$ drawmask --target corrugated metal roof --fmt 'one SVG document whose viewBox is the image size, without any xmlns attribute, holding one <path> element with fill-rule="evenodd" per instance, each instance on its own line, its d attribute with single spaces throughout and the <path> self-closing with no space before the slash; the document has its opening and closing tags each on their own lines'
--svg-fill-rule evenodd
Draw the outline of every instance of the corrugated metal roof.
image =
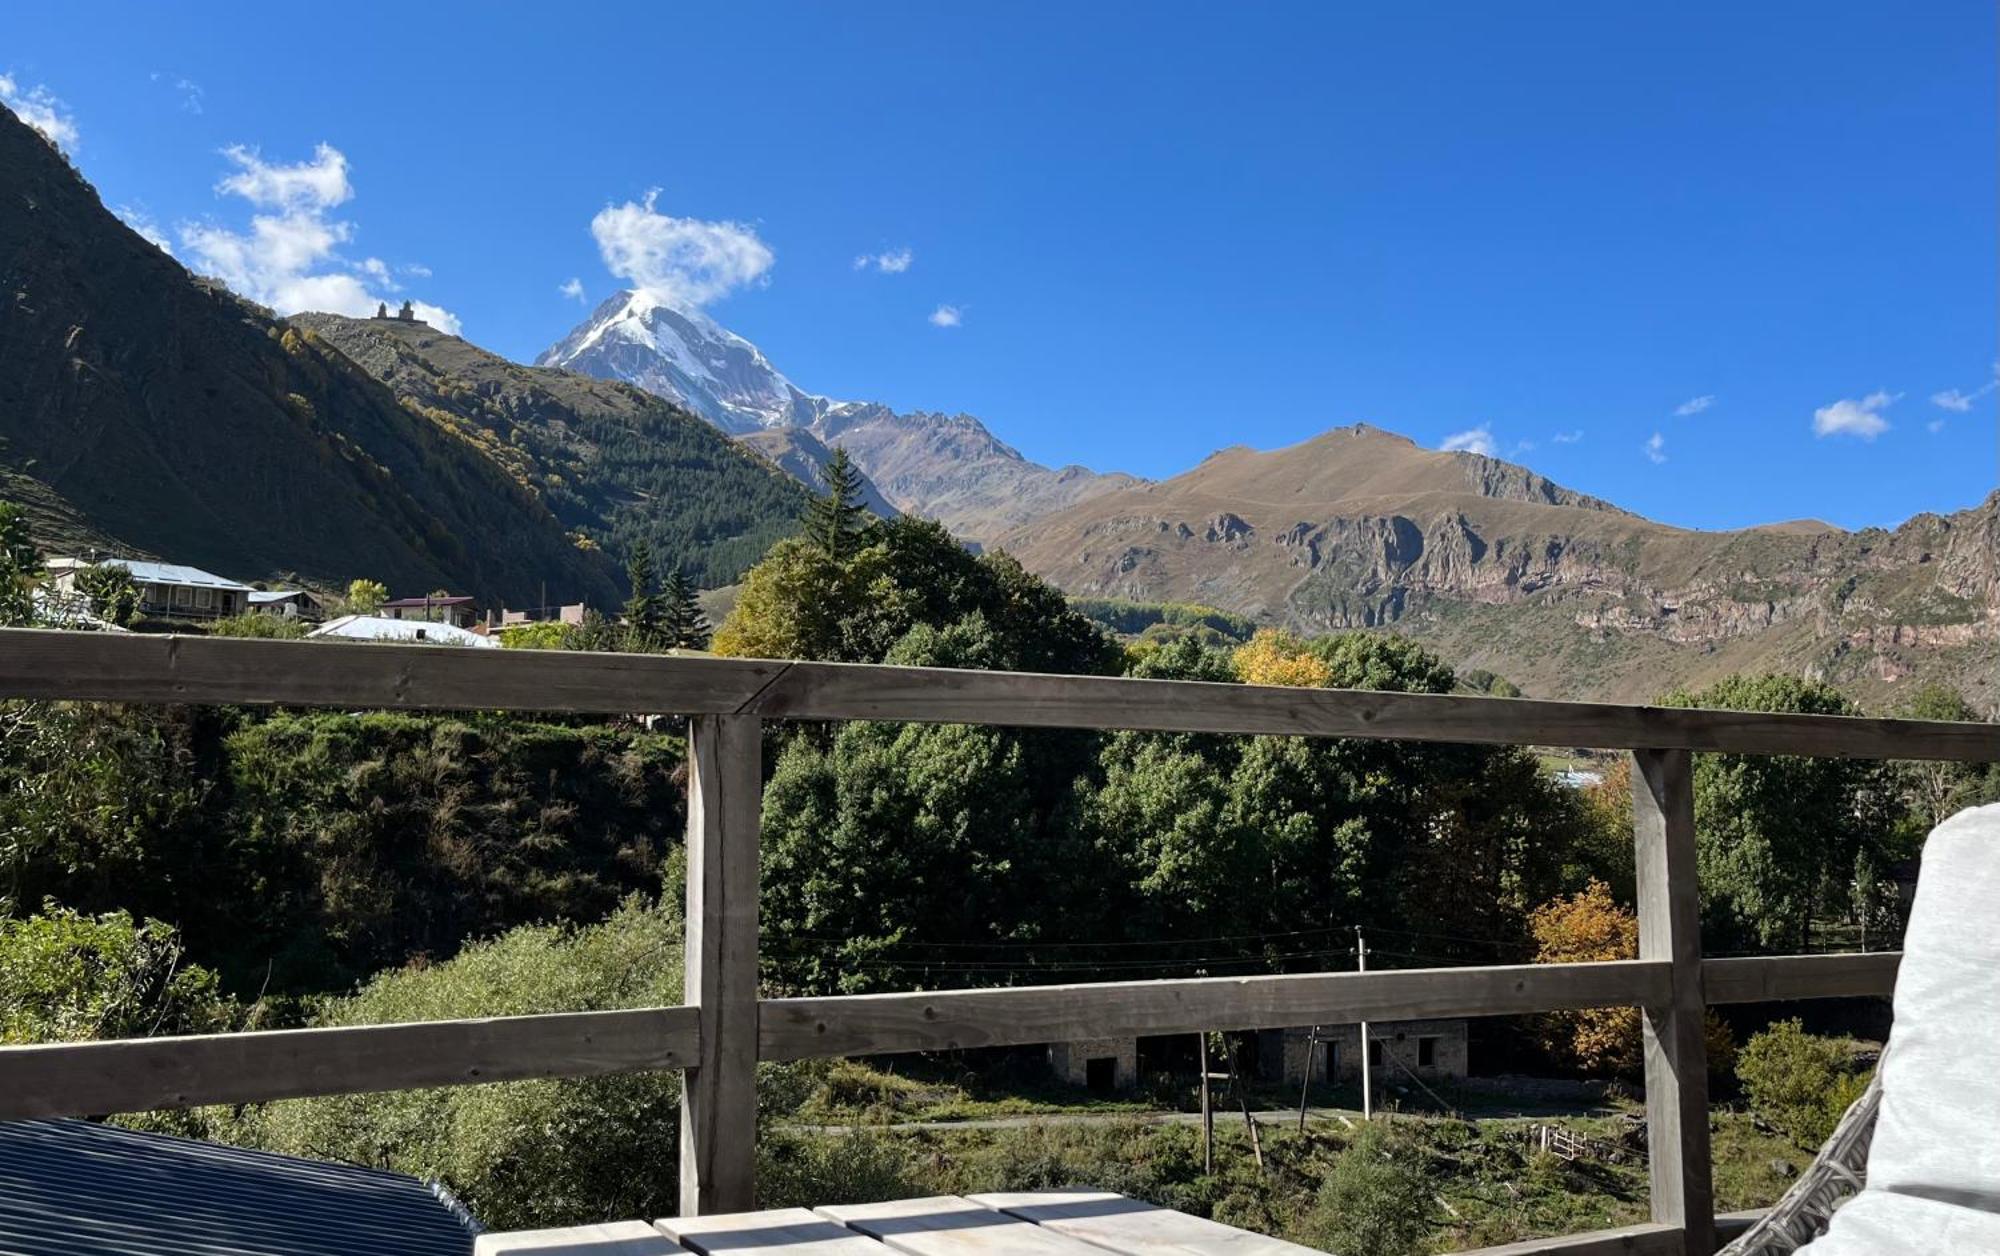
<svg viewBox="0 0 2000 1256">
<path fill-rule="evenodd" d="M 79 1120 L 0 1123 L 0 1255 L 20 1256 L 470 1256 L 474 1232 L 428 1184 L 405 1175 L 134 1131 Z"/>
<path fill-rule="evenodd" d="M 307 635 L 313 638 L 329 637 L 369 641 L 400 641 L 480 647 L 498 647 L 497 640 L 445 623 L 416 620 L 403 620 L 380 616 L 348 615 L 331 620 Z"/>
<path fill-rule="evenodd" d="M 311 597 L 307 591 L 295 589 L 285 590 L 251 590 L 248 600 L 252 604 L 268 604 L 301 597 Z"/>
<path fill-rule="evenodd" d="M 173 584 L 234 590 L 249 591 L 250 586 L 191 566 L 119 557 L 103 557 L 96 560 L 99 565 L 125 567 L 137 583 Z M 61 565 L 88 566 L 90 560 L 83 559 L 54 560 L 48 566 L 54 570 Z"/>
<path fill-rule="evenodd" d="M 447 607 L 472 603 L 475 599 L 469 595 L 447 595 L 428 597 L 409 597 L 390 600 L 382 603 L 383 608 L 414 609 L 430 607 Z"/>
</svg>

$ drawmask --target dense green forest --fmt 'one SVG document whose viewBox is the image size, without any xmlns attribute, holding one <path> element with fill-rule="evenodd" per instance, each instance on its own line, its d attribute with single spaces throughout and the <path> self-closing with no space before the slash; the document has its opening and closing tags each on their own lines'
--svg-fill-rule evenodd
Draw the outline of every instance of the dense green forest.
<svg viewBox="0 0 2000 1256">
<path fill-rule="evenodd" d="M 9 1042 L 659 1004 L 678 994 L 682 742 L 678 730 L 627 721 L 6 702 L 0 706 L 0 1035 Z M 1629 938 L 1629 801 L 1617 772 L 1595 790 L 1563 788 L 1526 749 L 1282 738 L 857 724 L 771 729 L 763 841 L 765 976 L 772 992 L 840 991 L 1343 968 L 1353 925 L 1367 925 L 1385 966 L 1614 957 Z M 970 554 L 934 522 L 869 521 L 822 508 L 755 566 L 713 644 L 718 653 L 1440 692 L 1466 687 L 1447 662 L 1390 633 L 1214 638 L 1190 631 L 1125 644 L 1003 553 Z M 523 1225 L 670 1211 L 678 1082 L 669 1075 L 458 1088 L 131 1118 L 157 1127 L 400 1168 L 447 1181 L 492 1225 Z M 1104 1138 L 994 1137 L 984 1149 L 800 1133 L 785 1117 L 831 1084 L 824 1065 L 769 1068 L 761 1187 L 768 1203 L 823 1202 L 918 1190 L 1096 1181 L 1343 1250 L 1411 1250 L 1444 1223 L 1425 1205 L 1415 1239 L 1397 1229 L 1417 1166 L 1472 1156 L 1513 1164 L 1476 1134 L 1433 1132 L 1347 1158 L 1349 1136 L 1316 1134 L 1272 1155 L 1291 1167 L 1258 1185 L 1189 1173 L 1179 1134 L 1128 1135 L 1110 1164 L 1081 1162 Z M 1888 874 L 1942 814 L 2000 795 L 1995 769 L 1703 755 L 1695 781 L 1707 944 L 1712 951 L 1796 947 L 1860 923 L 1886 942 L 1900 925 Z M 1618 1071 L 1624 1023 L 1571 1021 L 1509 1048 L 1528 1067 Z M 657 649 L 678 641 L 672 597 L 643 580 L 626 622 L 557 632 L 534 644 Z M 1853 711 L 1824 684 L 1751 676 L 1665 701 L 1761 710 Z M 30 621 L 36 555 L 18 514 L 0 507 L 0 616 Z M 1801 1131 L 1824 1119 L 1824 1107 L 1777 1095 L 1768 1101 Z M 1949 691 L 1925 690 L 1909 713 L 1967 719 Z M 1347 1233 L 1342 1218 L 1371 1216 L 1394 1232 Z"/>
<path fill-rule="evenodd" d="M 406 408 L 476 448 L 543 504 L 573 537 L 623 563 L 636 543 L 644 543 L 667 570 L 679 569 L 702 588 L 734 583 L 776 541 L 796 530 L 809 498 L 802 484 L 744 448 L 697 416 L 633 386 L 513 363 L 460 339 L 421 325 L 310 313 L 287 320 L 313 343 L 328 343 L 390 388 Z M 575 600 L 552 586 L 559 601 Z"/>
</svg>

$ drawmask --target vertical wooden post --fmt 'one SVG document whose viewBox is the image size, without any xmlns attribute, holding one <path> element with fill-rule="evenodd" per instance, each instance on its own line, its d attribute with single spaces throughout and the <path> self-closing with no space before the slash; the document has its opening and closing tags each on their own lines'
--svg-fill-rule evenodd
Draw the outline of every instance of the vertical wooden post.
<svg viewBox="0 0 2000 1256">
<path fill-rule="evenodd" d="M 1691 754 L 1685 750 L 1634 751 L 1633 790 L 1640 957 L 1672 962 L 1671 997 L 1666 1004 L 1643 1008 L 1644 1056 L 1652 1220 L 1681 1228 L 1686 1256 L 1710 1256 L 1715 1251 L 1701 956 Z"/>
<path fill-rule="evenodd" d="M 757 1112 L 756 1075 L 758 1048 L 758 855 L 761 815 L 761 726 L 755 716 L 705 716 L 690 721 L 686 853 L 685 1003 L 699 1010 L 700 1043 L 697 1066 L 684 1070 L 679 1149 L 679 1208 L 683 1216 L 745 1211 L 754 1208 L 754 1150 Z"/>
</svg>

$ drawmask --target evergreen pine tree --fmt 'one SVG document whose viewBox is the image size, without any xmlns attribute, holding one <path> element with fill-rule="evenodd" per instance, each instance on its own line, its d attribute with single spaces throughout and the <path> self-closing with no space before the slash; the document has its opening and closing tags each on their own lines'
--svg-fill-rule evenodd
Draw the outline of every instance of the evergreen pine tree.
<svg viewBox="0 0 2000 1256">
<path fill-rule="evenodd" d="M 644 541 L 635 541 L 628 552 L 627 571 L 630 594 L 623 608 L 625 649 L 636 652 L 656 652 L 672 646 L 667 630 L 666 601 L 654 588 L 654 567 L 649 547 Z"/>
<path fill-rule="evenodd" d="M 31 536 L 25 512 L 13 503 L 0 500 L 0 626 L 25 626 L 34 620 L 33 582 L 43 572 L 42 557 Z"/>
<path fill-rule="evenodd" d="M 677 565 L 668 575 L 661 595 L 665 610 L 665 625 L 669 645 L 678 648 L 699 650 L 706 649 L 710 641 L 711 629 L 697 599 L 694 586 Z"/>
<path fill-rule="evenodd" d="M 832 559 L 843 560 L 851 554 L 863 529 L 867 508 L 862 499 L 863 477 L 843 448 L 836 447 L 824 469 L 827 492 L 809 502 L 806 520 L 806 537 Z"/>
</svg>

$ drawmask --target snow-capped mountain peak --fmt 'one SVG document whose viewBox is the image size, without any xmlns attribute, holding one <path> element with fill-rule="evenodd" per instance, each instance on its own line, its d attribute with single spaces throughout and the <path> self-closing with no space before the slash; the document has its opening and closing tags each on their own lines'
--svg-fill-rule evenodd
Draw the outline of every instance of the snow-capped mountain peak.
<svg viewBox="0 0 2000 1256">
<path fill-rule="evenodd" d="M 601 304 L 586 321 L 536 360 L 537 366 L 555 366 L 595 376 L 622 379 L 680 403 L 732 434 L 786 426 L 808 426 L 845 404 L 802 391 L 777 370 L 754 344 L 717 324 L 697 309 L 677 307 L 645 289 L 622 291 Z"/>
</svg>

